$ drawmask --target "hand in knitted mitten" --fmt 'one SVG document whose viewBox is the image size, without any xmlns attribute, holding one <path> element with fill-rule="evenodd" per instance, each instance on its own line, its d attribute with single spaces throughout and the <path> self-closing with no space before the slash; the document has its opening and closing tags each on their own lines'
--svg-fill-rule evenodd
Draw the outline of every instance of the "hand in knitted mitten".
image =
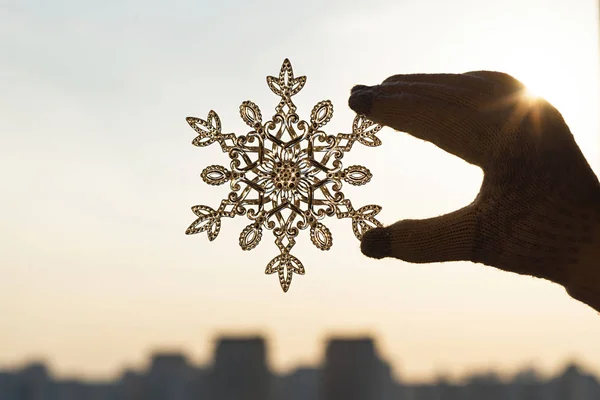
<svg viewBox="0 0 600 400">
<path fill-rule="evenodd" d="M 449 214 L 425 220 L 403 220 L 385 228 L 374 229 L 366 233 L 361 244 L 363 253 L 373 258 L 393 257 L 415 263 L 422 263 L 465 260 L 484 264 L 520 274 L 544 278 L 563 285 L 571 296 L 600 311 L 600 184 L 581 152 L 560 113 L 546 101 L 527 96 L 521 83 L 507 74 L 485 71 L 461 74 L 431 74 L 399 75 L 388 78 L 380 85 L 354 87 L 348 103 L 352 109 L 376 122 L 431 142 L 442 149 L 482 168 L 484 177 L 479 194 L 470 205 Z"/>
</svg>

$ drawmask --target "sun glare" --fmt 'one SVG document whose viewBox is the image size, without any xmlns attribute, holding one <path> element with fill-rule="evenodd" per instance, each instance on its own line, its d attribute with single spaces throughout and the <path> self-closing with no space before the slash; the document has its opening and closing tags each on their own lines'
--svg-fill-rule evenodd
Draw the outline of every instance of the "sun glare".
<svg viewBox="0 0 600 400">
<path fill-rule="evenodd" d="M 546 74 L 540 72 L 540 70 L 535 70 L 530 73 L 525 72 L 520 74 L 516 73 L 514 77 L 522 82 L 526 88 L 523 93 L 524 96 L 532 100 L 543 99 L 553 104 L 562 102 L 564 100 L 561 95 L 560 85 L 557 85 L 555 77 L 548 73 Z"/>
<path fill-rule="evenodd" d="M 545 97 L 541 95 L 539 90 L 533 88 L 529 85 L 526 85 L 526 87 L 522 94 L 527 98 L 531 99 L 532 100 L 536 100 L 541 98 L 545 98 Z"/>
</svg>

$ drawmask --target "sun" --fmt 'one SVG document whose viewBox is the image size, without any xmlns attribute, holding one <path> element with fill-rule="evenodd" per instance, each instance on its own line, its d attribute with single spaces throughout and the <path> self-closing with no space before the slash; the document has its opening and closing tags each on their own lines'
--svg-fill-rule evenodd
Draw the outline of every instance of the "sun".
<svg viewBox="0 0 600 400">
<path fill-rule="evenodd" d="M 540 94 L 544 92 L 543 88 L 536 88 L 530 85 L 526 85 L 525 89 L 522 93 L 525 97 L 530 99 L 532 100 L 543 99 L 547 96 Z"/>
<path fill-rule="evenodd" d="M 512 125 L 520 125 L 528 116 L 533 124 L 532 129 L 538 134 L 543 134 L 542 121 L 542 115 L 544 104 L 548 103 L 560 110 L 568 105 L 568 101 L 567 90 L 558 78 L 561 75 L 557 71 L 550 68 L 533 68 L 533 64 L 523 64 L 517 66 L 508 73 L 525 85 L 525 89 L 503 100 L 504 104 L 509 104 L 515 108 L 506 124 Z"/>
<path fill-rule="evenodd" d="M 532 101 L 543 99 L 557 107 L 562 106 L 565 101 L 565 94 L 562 86 L 556 77 L 561 76 L 550 69 L 534 68 L 530 68 L 523 66 L 514 70 L 511 75 L 525 85 L 525 89 L 521 94 Z"/>
<path fill-rule="evenodd" d="M 544 77 L 534 77 L 536 78 L 518 79 L 526 86 L 522 93 L 522 95 L 526 100 L 530 100 L 531 102 L 535 102 L 542 99 L 552 103 L 560 98 L 556 90 L 553 90 L 551 84 L 545 81 Z"/>
<path fill-rule="evenodd" d="M 535 71 L 525 65 L 520 68 L 520 73 L 512 71 L 508 73 L 522 83 L 525 87 L 523 90 L 513 93 L 498 100 L 492 107 L 509 107 L 513 110 L 506 120 L 506 125 L 513 128 L 518 126 L 528 119 L 533 124 L 532 128 L 534 133 L 542 134 L 542 114 L 546 101 L 553 105 L 554 99 L 564 100 L 565 96 L 561 96 L 561 94 L 560 85 L 552 85 L 552 81 L 555 80 L 553 75 L 549 74 L 540 74 L 539 70 Z"/>
</svg>

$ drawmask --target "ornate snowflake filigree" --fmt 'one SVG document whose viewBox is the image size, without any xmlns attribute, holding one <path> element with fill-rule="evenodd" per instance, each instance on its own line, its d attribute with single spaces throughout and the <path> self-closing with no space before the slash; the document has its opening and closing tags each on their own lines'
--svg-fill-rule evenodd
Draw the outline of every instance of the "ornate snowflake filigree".
<svg viewBox="0 0 600 400">
<path fill-rule="evenodd" d="M 345 152 L 350 151 L 355 141 L 371 148 L 382 144 L 376 135 L 382 127 L 357 114 L 354 120 L 351 133 L 326 134 L 322 129 L 332 118 L 334 105 L 328 100 L 317 103 L 312 110 L 309 122 L 300 119 L 291 98 L 301 90 L 306 82 L 306 76 L 294 77 L 291 64 L 287 58 L 283 63 L 278 77 L 268 76 L 267 83 L 272 92 L 281 98 L 270 121 L 263 122 L 260 108 L 251 101 L 243 101 L 239 110 L 242 119 L 252 130 L 245 135 L 238 136 L 232 133 L 222 133 L 220 118 L 211 109 L 206 120 L 193 117 L 186 118 L 187 122 L 198 134 L 191 144 L 202 148 L 217 142 L 231 159 L 230 169 L 219 165 L 210 165 L 202 171 L 201 177 L 208 185 L 221 185 L 229 181 L 231 191 L 216 210 L 204 205 L 193 206 L 192 210 L 198 218 L 187 228 L 186 235 L 206 232 L 210 241 L 214 240 L 220 232 L 222 217 L 246 216 L 252 222 L 240 233 L 239 244 L 243 250 L 251 250 L 259 244 L 264 229 L 272 230 L 280 253 L 267 264 L 265 274 L 278 274 L 280 285 L 285 293 L 289 289 L 293 274 L 304 275 L 305 269 L 299 259 L 290 253 L 300 230 L 310 228 L 311 242 L 321 250 L 329 250 L 333 242 L 329 229 L 320 222 L 326 217 L 351 218 L 354 235 L 360 240 L 366 231 L 382 224 L 375 218 L 382 208 L 376 204 L 355 209 L 341 191 L 343 181 L 353 185 L 365 185 L 373 176 L 367 168 L 357 165 L 350 166 L 344 169 L 341 161 Z"/>
</svg>

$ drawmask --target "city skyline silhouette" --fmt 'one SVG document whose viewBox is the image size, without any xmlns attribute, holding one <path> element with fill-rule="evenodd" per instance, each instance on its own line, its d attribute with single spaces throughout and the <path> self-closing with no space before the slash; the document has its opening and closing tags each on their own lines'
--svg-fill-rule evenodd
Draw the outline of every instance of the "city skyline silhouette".
<svg viewBox="0 0 600 400">
<path fill-rule="evenodd" d="M 394 377 L 393 368 L 378 349 L 376 340 L 369 336 L 358 337 L 330 336 L 325 342 L 325 355 L 321 364 L 316 366 L 300 366 L 286 373 L 275 373 L 268 365 L 268 339 L 261 335 L 241 335 L 219 336 L 215 342 L 213 357 L 208 364 L 195 364 L 182 352 L 153 351 L 147 367 L 140 370 L 124 369 L 117 379 L 106 381 L 91 381 L 55 378 L 50 368 L 43 362 L 33 362 L 18 368 L 0 370 L 0 399 L 5 400 L 195 400 L 203 399 L 218 400 L 457 400 L 489 399 L 494 400 L 514 399 L 563 400 L 597 400 L 600 396 L 600 385 L 598 379 L 573 363 L 565 365 L 561 372 L 551 377 L 542 377 L 532 368 L 523 369 L 510 378 L 502 378 L 491 369 L 483 370 L 466 377 L 460 382 L 452 382 L 442 377 L 430 382 L 410 383 Z"/>
</svg>

